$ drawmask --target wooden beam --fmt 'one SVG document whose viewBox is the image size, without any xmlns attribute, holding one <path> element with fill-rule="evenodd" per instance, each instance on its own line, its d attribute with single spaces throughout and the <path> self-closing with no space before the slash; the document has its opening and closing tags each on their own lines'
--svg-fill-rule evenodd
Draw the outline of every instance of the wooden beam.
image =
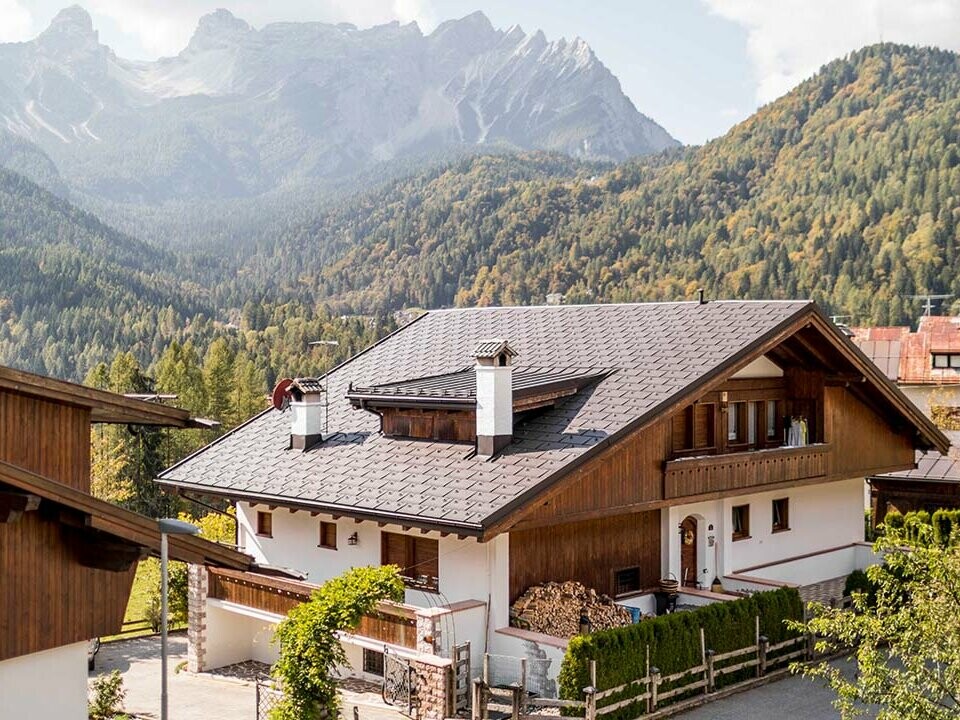
<svg viewBox="0 0 960 720">
<path fill-rule="evenodd" d="M 37 510 L 40 504 L 41 498 L 34 494 L 16 491 L 0 491 L 0 524 L 17 522 L 25 512 L 31 512 Z"/>
</svg>

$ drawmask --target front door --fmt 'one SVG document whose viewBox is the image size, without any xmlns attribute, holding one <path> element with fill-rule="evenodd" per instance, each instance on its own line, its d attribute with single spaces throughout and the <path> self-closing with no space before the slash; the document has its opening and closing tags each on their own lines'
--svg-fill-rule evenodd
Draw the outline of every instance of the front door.
<svg viewBox="0 0 960 720">
<path fill-rule="evenodd" d="M 681 549 L 680 553 L 681 559 L 681 585 L 689 587 L 696 587 L 699 579 L 698 574 L 698 560 L 697 556 L 698 538 L 698 524 L 696 518 L 689 516 L 682 521 L 680 528 Z"/>
</svg>

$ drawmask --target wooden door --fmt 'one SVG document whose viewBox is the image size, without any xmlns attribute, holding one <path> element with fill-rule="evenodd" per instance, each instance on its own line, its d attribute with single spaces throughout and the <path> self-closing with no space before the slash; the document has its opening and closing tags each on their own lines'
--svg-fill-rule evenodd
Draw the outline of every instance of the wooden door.
<svg viewBox="0 0 960 720">
<path fill-rule="evenodd" d="M 699 579 L 699 565 L 697 556 L 698 538 L 698 524 L 696 518 L 689 516 L 681 522 L 681 574 L 680 581 L 683 586 L 696 587 Z"/>
</svg>

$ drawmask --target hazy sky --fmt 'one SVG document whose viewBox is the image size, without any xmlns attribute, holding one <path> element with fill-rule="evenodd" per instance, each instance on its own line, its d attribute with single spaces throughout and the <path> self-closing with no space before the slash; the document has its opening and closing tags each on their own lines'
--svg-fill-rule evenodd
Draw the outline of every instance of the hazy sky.
<svg viewBox="0 0 960 720">
<path fill-rule="evenodd" d="M 441 21 L 482 9 L 498 28 L 519 24 L 528 32 L 541 28 L 550 39 L 583 37 L 613 72 L 640 111 L 652 117 L 684 143 L 699 143 L 720 135 L 759 106 L 781 95 L 825 62 L 861 46 L 883 40 L 960 49 L 960 0 L 82 0 L 82 4 L 92 15 L 101 40 L 125 58 L 147 59 L 176 54 L 187 42 L 201 15 L 223 6 L 256 27 L 277 20 L 347 21 L 363 27 L 392 20 L 415 21 L 427 33 Z M 0 0 L 0 42 L 29 39 L 45 27 L 66 0 Z"/>
</svg>

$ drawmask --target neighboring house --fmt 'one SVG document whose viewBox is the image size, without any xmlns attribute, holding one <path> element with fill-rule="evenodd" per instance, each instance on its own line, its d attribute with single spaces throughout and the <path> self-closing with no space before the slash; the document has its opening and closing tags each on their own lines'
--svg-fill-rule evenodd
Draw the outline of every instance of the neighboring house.
<svg viewBox="0 0 960 720">
<path fill-rule="evenodd" d="M 960 426 L 960 317 L 922 316 L 916 332 L 905 326 L 861 328 L 849 328 L 854 343 L 926 414 L 939 423 L 952 418 Z"/>
<path fill-rule="evenodd" d="M 960 317 L 923 316 L 915 333 L 908 327 L 851 328 L 852 340 L 926 414 L 941 427 L 960 429 Z M 869 478 L 874 525 L 879 524 L 891 508 L 903 512 L 960 507 L 960 470 L 957 465 L 957 433 L 947 430 L 947 434 L 955 445 L 948 454 L 934 449 L 917 452 L 917 468 Z"/>
<path fill-rule="evenodd" d="M 383 650 L 419 662 L 453 654 L 455 646 L 470 640 L 475 664 L 483 651 L 540 662 L 546 683 L 555 677 L 566 641 L 510 627 L 510 604 L 530 586 L 549 581 L 575 580 L 649 613 L 660 578 L 670 574 L 684 582 L 684 602 L 703 603 L 730 598 L 708 590 L 716 576 L 727 590 L 750 591 L 790 583 L 829 593 L 870 556 L 862 542 L 865 476 L 913 468 L 916 449 L 947 449 L 948 439 L 810 302 L 710 302 L 496 308 L 431 311 L 334 369 L 327 377 L 282 383 L 276 395 L 283 410 L 269 409 L 162 474 L 159 481 L 166 486 L 236 501 L 239 545 L 259 561 L 300 571 L 305 582 L 278 582 L 252 573 L 195 573 L 198 621 L 190 629 L 197 667 L 276 657 L 269 641 L 273 625 L 314 586 L 352 566 L 391 563 L 400 566 L 409 583 L 404 606 L 387 606 L 343 639 L 353 673 L 369 676 L 383 672 Z"/>
<path fill-rule="evenodd" d="M 192 428 L 194 422 L 185 411 L 0 367 L 0 620 L 0 716 L 36 720 L 84 720 L 87 716 L 87 655 L 89 639 L 120 632 L 138 559 L 158 552 L 160 538 L 157 522 L 90 496 L 90 435 L 93 422 Z M 170 538 L 171 557 L 190 562 L 243 570 L 253 567 L 249 556 L 195 537 Z"/>
</svg>

